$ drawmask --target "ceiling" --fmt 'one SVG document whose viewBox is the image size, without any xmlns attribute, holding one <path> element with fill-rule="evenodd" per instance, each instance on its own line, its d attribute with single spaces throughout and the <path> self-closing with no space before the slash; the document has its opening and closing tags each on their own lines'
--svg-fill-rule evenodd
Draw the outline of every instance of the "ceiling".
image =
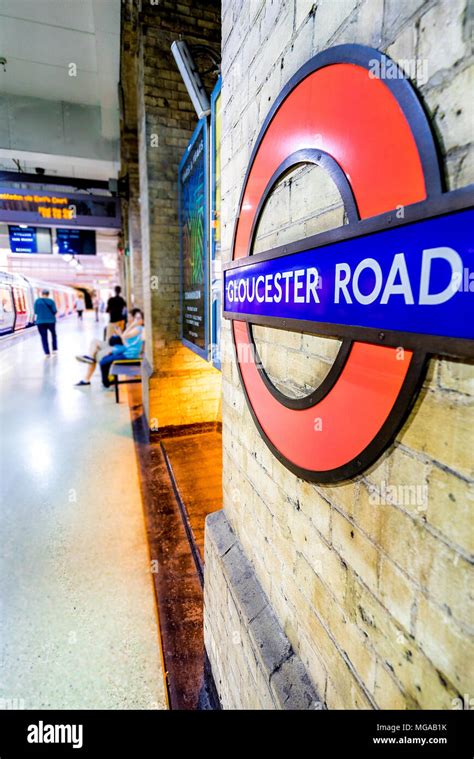
<svg viewBox="0 0 474 759">
<path fill-rule="evenodd" d="M 74 145 L 57 157 L 56 166 L 54 144 L 51 149 L 22 150 L 22 145 L 0 144 L 0 166 L 14 171 L 13 154 L 29 167 L 38 163 L 33 153 L 49 154 L 49 172 L 54 173 L 70 172 L 76 176 L 88 176 L 92 171 L 95 179 L 111 177 L 110 155 L 97 156 L 97 144 L 113 143 L 119 139 L 119 107 L 118 98 L 121 0 L 0 0 L 0 57 L 7 58 L 6 71 L 0 65 L 0 96 L 9 101 L 10 113 L 18 111 L 18 102 L 26 112 L 25 104 L 29 98 L 36 108 L 47 101 L 61 105 L 63 111 L 66 103 L 93 108 L 100 113 L 96 138 L 91 134 L 91 159 L 100 161 L 96 166 L 74 162 Z M 101 157 L 107 165 L 99 166 Z M 88 157 L 78 153 L 82 161 Z"/>
<path fill-rule="evenodd" d="M 0 171 L 17 171 L 13 159 L 20 160 L 22 171 L 34 174 L 36 167 L 43 167 L 48 176 L 56 176 L 76 178 L 84 178 L 94 180 L 106 180 L 117 176 L 118 162 L 114 161 L 82 158 L 75 156 L 58 155 L 36 152 L 12 150 L 5 150 L 0 148 Z"/>
</svg>

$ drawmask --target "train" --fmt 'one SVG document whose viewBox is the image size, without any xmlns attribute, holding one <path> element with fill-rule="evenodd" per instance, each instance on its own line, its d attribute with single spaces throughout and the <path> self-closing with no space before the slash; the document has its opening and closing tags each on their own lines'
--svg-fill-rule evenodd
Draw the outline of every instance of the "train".
<svg viewBox="0 0 474 759">
<path fill-rule="evenodd" d="M 21 275 L 0 270 L 0 336 L 26 329 L 34 324 L 34 302 L 43 289 L 48 289 L 57 306 L 57 317 L 63 317 L 73 312 L 77 292 L 70 287 L 42 281 Z"/>
</svg>

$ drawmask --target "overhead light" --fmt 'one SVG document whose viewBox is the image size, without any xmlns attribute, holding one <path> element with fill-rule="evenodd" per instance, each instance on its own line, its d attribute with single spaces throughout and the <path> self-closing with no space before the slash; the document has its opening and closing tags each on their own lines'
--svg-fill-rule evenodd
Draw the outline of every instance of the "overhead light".
<svg viewBox="0 0 474 759">
<path fill-rule="evenodd" d="M 199 119 L 210 114 L 210 102 L 201 79 L 198 71 L 195 65 L 188 47 L 185 41 L 174 41 L 171 46 L 171 50 L 189 95 Z"/>
</svg>

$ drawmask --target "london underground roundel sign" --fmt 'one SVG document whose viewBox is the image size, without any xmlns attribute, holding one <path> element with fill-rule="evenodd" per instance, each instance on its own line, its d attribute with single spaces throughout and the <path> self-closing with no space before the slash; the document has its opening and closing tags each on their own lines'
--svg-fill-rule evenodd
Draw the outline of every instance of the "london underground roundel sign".
<svg viewBox="0 0 474 759">
<path fill-rule="evenodd" d="M 291 470 L 304 479 L 334 483 L 352 477 L 373 463 L 394 437 L 410 409 L 424 377 L 427 354 L 474 357 L 474 271 L 472 187 L 444 194 L 436 150 L 425 113 L 412 87 L 393 61 L 374 49 L 356 45 L 342 45 L 322 52 L 302 67 L 281 92 L 264 123 L 253 150 L 241 195 L 230 263 L 224 267 L 224 316 L 232 321 L 232 331 L 241 380 L 253 419 L 270 449 Z M 349 223 L 340 228 L 254 255 L 253 244 L 258 222 L 272 189 L 289 171 L 302 164 L 317 164 L 329 171 L 342 196 Z M 288 398 L 273 384 L 260 361 L 252 333 L 252 324 L 339 338 L 342 346 L 324 382 L 305 398 Z"/>
</svg>

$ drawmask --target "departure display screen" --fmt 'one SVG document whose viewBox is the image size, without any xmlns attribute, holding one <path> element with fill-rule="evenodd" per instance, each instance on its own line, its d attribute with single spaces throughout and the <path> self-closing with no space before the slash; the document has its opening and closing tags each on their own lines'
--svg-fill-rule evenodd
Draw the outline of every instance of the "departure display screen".
<svg viewBox="0 0 474 759">
<path fill-rule="evenodd" d="M 27 253 L 31 254 L 42 253 L 50 254 L 52 252 L 51 239 L 51 233 L 50 229 L 44 228 L 39 228 L 32 226 L 25 226 L 9 225 L 9 231 L 10 249 L 12 253 Z"/>
<path fill-rule="evenodd" d="M 56 229 L 56 239 L 58 247 L 58 252 L 61 254 L 84 255 L 96 255 L 96 234 L 94 230 L 73 229 L 63 228 Z"/>
</svg>

